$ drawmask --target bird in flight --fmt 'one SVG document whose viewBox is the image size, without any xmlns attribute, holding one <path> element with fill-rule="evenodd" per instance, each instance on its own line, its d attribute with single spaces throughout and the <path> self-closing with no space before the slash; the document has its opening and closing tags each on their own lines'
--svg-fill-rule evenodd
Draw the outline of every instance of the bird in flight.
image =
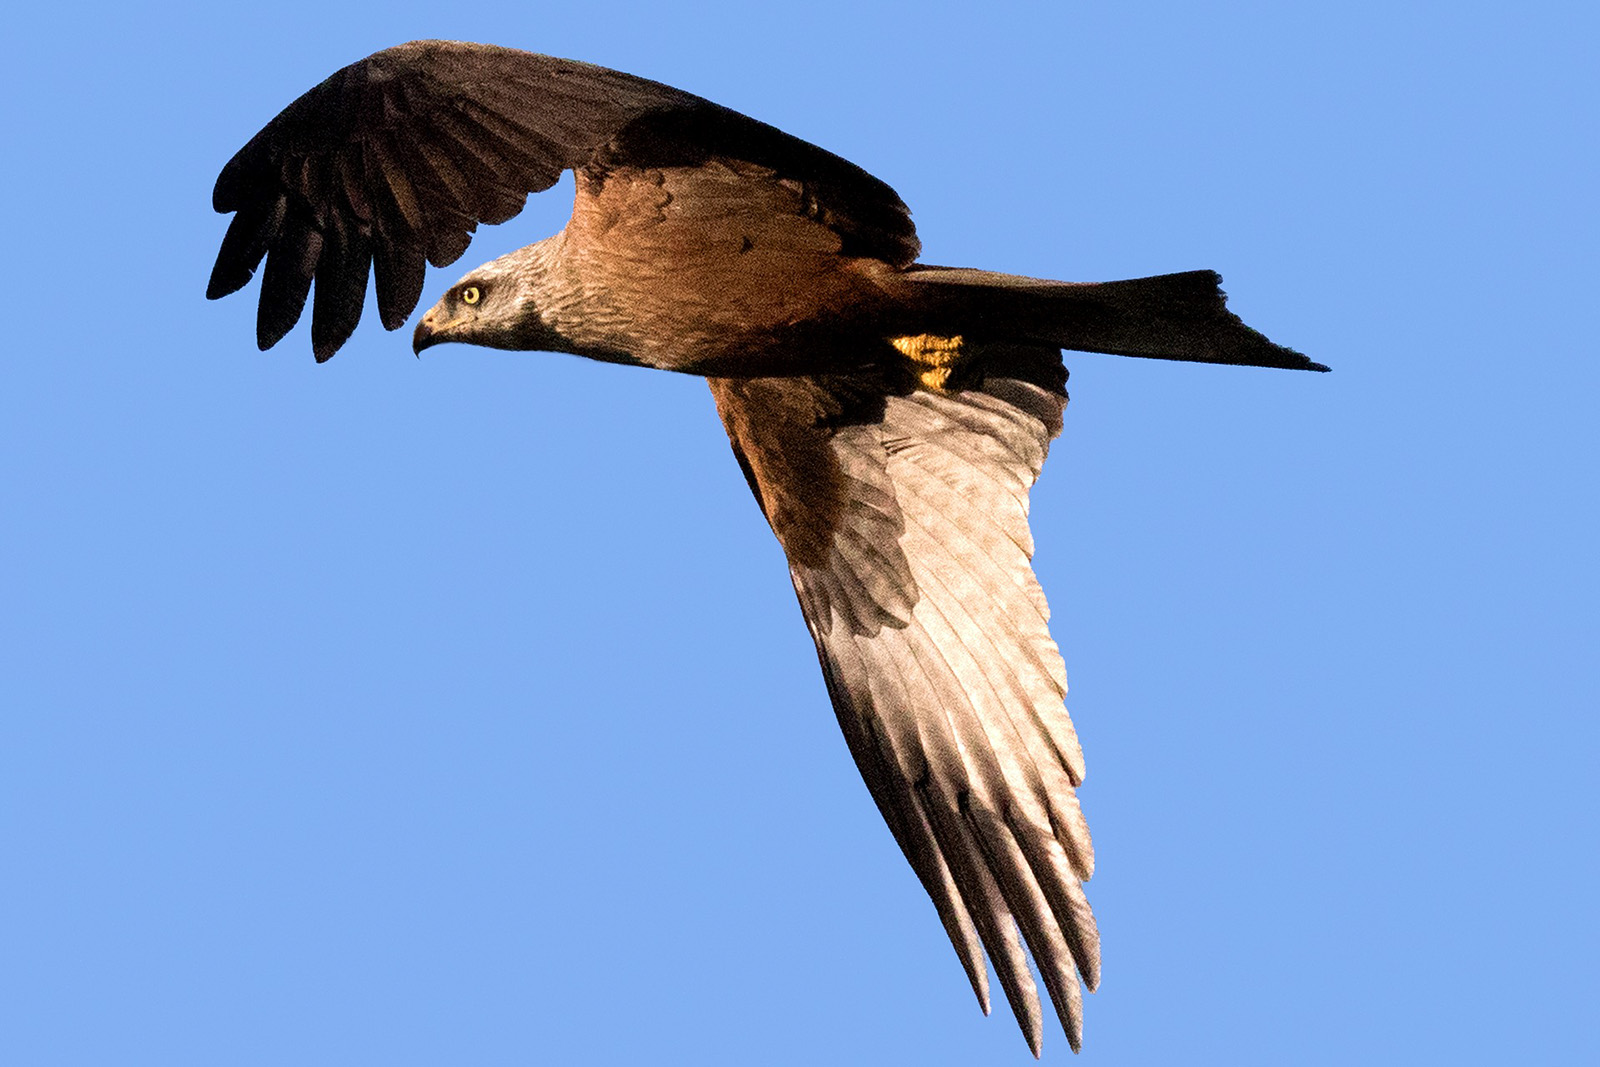
<svg viewBox="0 0 1600 1067">
<path fill-rule="evenodd" d="M 1103 283 L 1067 283 L 917 262 L 920 246 L 907 207 L 889 186 L 848 161 L 754 119 L 660 83 L 592 65 L 483 44 L 418 40 L 346 66 L 290 104 L 226 163 L 214 187 L 214 209 L 233 214 L 206 291 L 210 299 L 241 290 L 263 262 L 256 337 L 263 350 L 283 339 L 312 300 L 311 344 L 317 361 L 328 360 L 356 329 L 371 276 L 383 326 L 399 329 L 420 300 L 426 265 L 447 266 L 463 254 L 477 225 L 505 222 L 568 169 L 576 173 L 574 212 L 563 231 L 469 271 L 417 323 L 414 350 L 449 342 L 567 354 L 705 376 L 739 464 L 784 553 L 840 727 L 871 795 L 929 895 L 985 1013 L 991 1008 L 987 957 L 1033 1053 L 1042 1047 L 1041 1001 L 1026 958 L 1030 953 L 1073 1050 L 1082 1047 L 1082 989 L 1099 981 L 1099 935 L 1081 884 L 1093 873 L 1093 848 L 1075 791 L 1085 778 L 1082 751 L 1063 702 L 1067 679 L 1032 564 L 1027 500 L 1067 404 L 1062 350 L 1307 370 L 1328 369 L 1266 339 L 1227 310 L 1218 275 L 1206 270 Z"/>
</svg>

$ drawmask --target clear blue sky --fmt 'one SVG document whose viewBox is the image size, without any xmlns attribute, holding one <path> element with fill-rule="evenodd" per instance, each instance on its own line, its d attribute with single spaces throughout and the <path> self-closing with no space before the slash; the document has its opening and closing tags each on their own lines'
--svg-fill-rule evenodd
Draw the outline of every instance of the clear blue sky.
<svg viewBox="0 0 1600 1067">
<path fill-rule="evenodd" d="M 1104 933 L 1105 983 L 1088 1002 L 1086 1063 L 1574 1063 L 1595 1055 L 1596 695 L 1596 18 L 1591 4 L 1104 4 L 404 3 L 290 3 L 33 8 L 12 14 L 4 81 L 6 355 L 0 419 L 0 1060 L 8 1065 L 995 1064 L 1030 1062 L 1009 1018 L 982 1019 L 928 902 L 879 819 L 838 734 L 783 567 L 698 381 L 552 356 L 439 347 L 419 362 L 374 316 L 330 365 L 313 365 L 305 323 L 271 354 L 253 347 L 253 296 L 201 299 L 223 221 L 208 205 L 218 167 L 283 104 L 346 62 L 415 36 L 481 39 L 598 62 L 684 86 L 834 149 L 895 185 L 914 210 L 929 260 L 1085 281 L 1215 267 L 1247 321 L 1335 368 L 1322 376 L 1074 355 L 1067 426 L 1033 499 L 1038 571 L 1054 605 L 1090 774 L 1082 794 L 1100 856 L 1090 893 Z M 474 244 L 460 270 L 556 229 L 570 205 L 559 189 Z M 1071 1059 L 1055 1028 L 1045 1057 Z M 457 271 L 430 274 L 429 302 Z"/>
</svg>

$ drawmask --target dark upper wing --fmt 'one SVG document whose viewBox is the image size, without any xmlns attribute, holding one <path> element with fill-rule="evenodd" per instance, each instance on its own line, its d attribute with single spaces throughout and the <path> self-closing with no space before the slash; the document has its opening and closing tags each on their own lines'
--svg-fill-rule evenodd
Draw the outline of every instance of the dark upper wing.
<svg viewBox="0 0 1600 1067">
<path fill-rule="evenodd" d="M 317 359 L 326 359 L 349 337 L 359 318 L 369 273 L 375 271 L 380 317 L 390 330 L 402 325 L 420 296 L 426 262 L 442 267 L 462 255 L 477 224 L 502 222 L 520 212 L 527 194 L 551 187 L 565 168 L 691 164 L 718 155 L 758 163 L 806 184 L 821 216 L 861 252 L 903 265 L 914 260 L 918 246 L 906 207 L 888 186 L 837 156 L 752 119 L 671 87 L 600 67 L 488 45 L 421 40 L 382 51 L 340 70 L 288 106 L 230 160 L 217 179 L 212 202 L 219 213 L 235 212 L 208 285 L 208 298 L 242 289 L 265 256 L 257 339 L 263 349 L 275 344 L 297 322 L 315 278 L 312 336 Z"/>
<path fill-rule="evenodd" d="M 1092 990 L 1099 977 L 1098 935 L 1080 884 L 1092 871 L 1092 848 L 1074 790 L 1084 777 L 1080 747 L 1062 702 L 1066 681 L 1059 651 L 1047 632 L 1048 607 L 1029 564 L 1028 494 L 1059 425 L 1065 399 L 1059 353 L 1036 350 L 1004 377 L 992 372 L 980 388 L 952 394 L 922 391 L 883 396 L 849 379 L 713 379 L 712 389 L 742 467 L 783 546 L 844 735 L 878 806 L 933 901 L 986 1013 L 989 1007 L 985 949 L 1034 1053 L 1042 1039 L 1039 1001 L 1022 946 L 1030 949 L 1073 1048 L 1082 1040 L 1079 974 Z"/>
</svg>

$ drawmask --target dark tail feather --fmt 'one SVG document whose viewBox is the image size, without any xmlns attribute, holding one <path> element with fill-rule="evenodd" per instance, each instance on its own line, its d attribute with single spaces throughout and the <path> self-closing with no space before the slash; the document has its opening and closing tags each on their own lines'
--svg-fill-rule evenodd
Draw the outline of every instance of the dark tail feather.
<svg viewBox="0 0 1600 1067">
<path fill-rule="evenodd" d="M 1176 360 L 1324 371 L 1330 369 L 1291 349 L 1274 344 L 1227 309 L 1219 274 L 1206 270 L 1103 283 L 1063 283 L 965 268 L 917 266 L 902 275 L 936 316 L 959 332 L 969 332 L 987 339 L 1045 345 L 1074 350 Z"/>
</svg>

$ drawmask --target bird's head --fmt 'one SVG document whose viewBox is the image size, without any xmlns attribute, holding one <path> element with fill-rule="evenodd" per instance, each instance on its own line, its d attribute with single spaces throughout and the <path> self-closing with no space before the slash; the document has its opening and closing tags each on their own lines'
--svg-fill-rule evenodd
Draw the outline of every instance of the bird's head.
<svg viewBox="0 0 1600 1067">
<path fill-rule="evenodd" d="M 539 315 L 534 282 L 527 265 L 507 256 L 479 267 L 462 277 L 421 319 L 412 335 L 415 353 L 438 344 L 456 342 L 510 350 L 543 350 L 555 348 L 557 339 Z"/>
</svg>

